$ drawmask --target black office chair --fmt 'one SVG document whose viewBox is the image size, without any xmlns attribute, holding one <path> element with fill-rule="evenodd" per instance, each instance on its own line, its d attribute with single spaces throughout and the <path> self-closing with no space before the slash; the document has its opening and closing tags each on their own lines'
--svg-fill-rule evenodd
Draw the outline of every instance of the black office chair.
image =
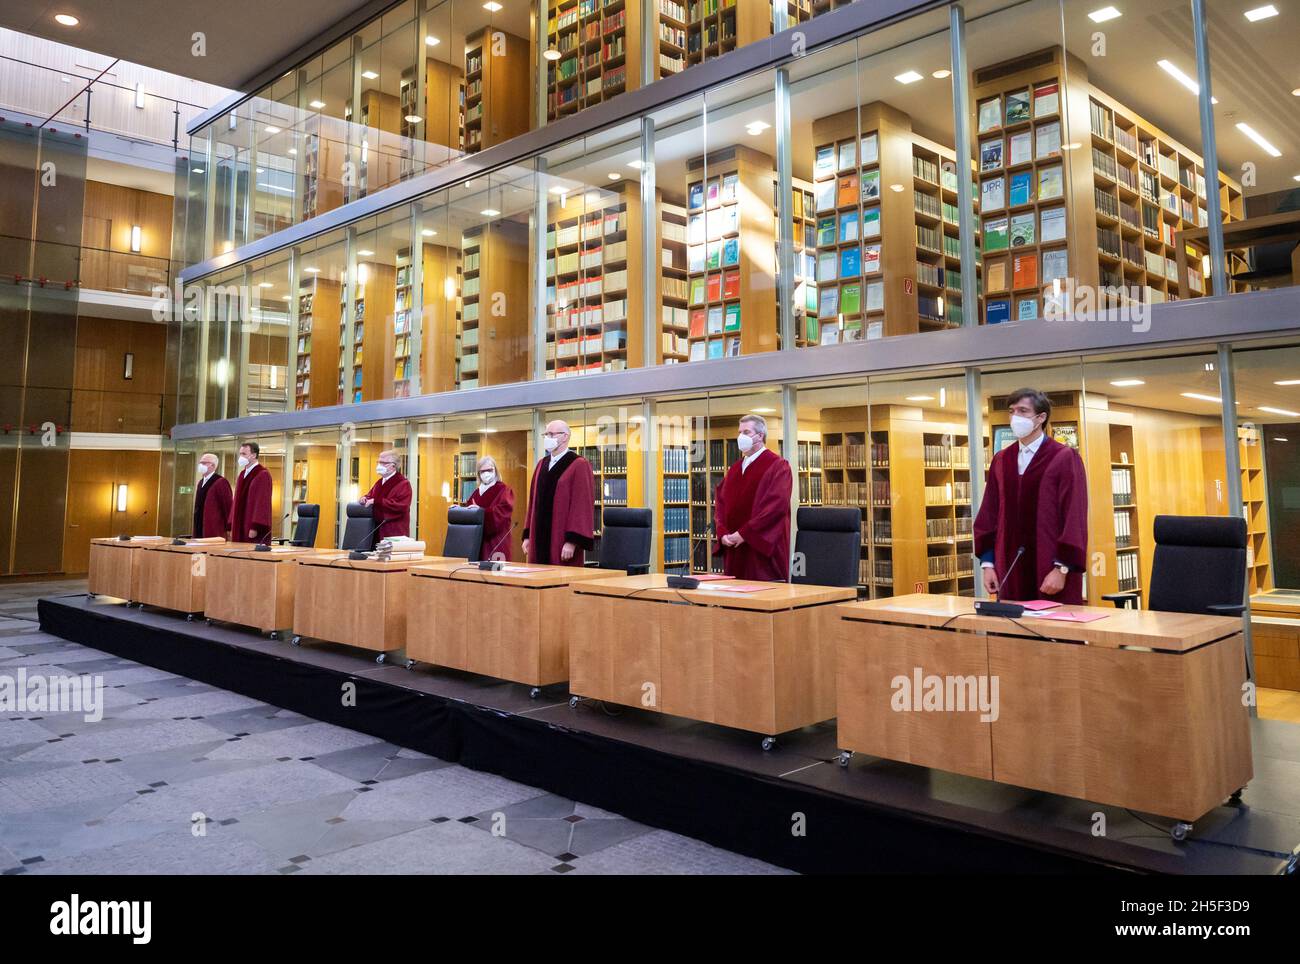
<svg viewBox="0 0 1300 964">
<path fill-rule="evenodd" d="M 857 588 L 860 576 L 861 514 L 857 508 L 815 507 L 800 507 L 797 511 L 797 534 L 795 544 L 796 556 L 802 559 L 802 566 L 797 566 L 792 583 Z"/>
<path fill-rule="evenodd" d="M 445 556 L 470 560 L 478 560 L 481 551 L 485 517 L 483 508 L 479 506 L 460 507 L 452 505 L 448 512 L 448 527 L 442 553 Z"/>
<path fill-rule="evenodd" d="M 293 534 L 291 538 L 274 540 L 275 544 L 299 547 L 314 547 L 319 523 L 319 504 L 303 503 L 297 507 L 297 517 Z"/>
<path fill-rule="evenodd" d="M 1159 515 L 1154 520 L 1155 550 L 1152 563 L 1147 607 L 1152 610 L 1240 617 L 1245 611 L 1247 522 L 1241 517 Z M 1120 592 L 1103 596 L 1118 608 L 1128 608 L 1128 603 L 1137 603 L 1138 593 Z"/>
<path fill-rule="evenodd" d="M 340 546 L 341 549 L 368 552 L 373 550 L 376 541 L 372 507 L 356 502 L 351 502 L 346 505 L 346 521 Z"/>
<path fill-rule="evenodd" d="M 629 575 L 640 575 L 649 573 L 652 530 L 652 513 L 649 508 L 604 508 L 602 522 L 602 535 L 599 547 L 598 567 L 624 571 Z"/>
</svg>

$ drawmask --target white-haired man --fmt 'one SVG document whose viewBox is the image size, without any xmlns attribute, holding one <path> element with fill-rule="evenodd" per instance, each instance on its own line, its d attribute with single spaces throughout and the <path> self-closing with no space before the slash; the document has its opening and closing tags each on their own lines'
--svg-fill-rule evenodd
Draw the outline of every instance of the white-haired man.
<svg viewBox="0 0 1300 964">
<path fill-rule="evenodd" d="M 377 458 L 376 472 L 378 479 L 362 500 L 363 504 L 372 507 L 372 519 L 377 527 L 376 540 L 394 537 L 407 537 L 410 533 L 410 512 L 413 494 L 411 485 L 398 468 L 396 453 L 392 450 L 383 450 Z"/>
<path fill-rule="evenodd" d="M 229 537 L 229 527 L 233 496 L 231 485 L 219 472 L 219 461 L 214 453 L 205 453 L 200 456 L 198 464 L 199 479 L 195 489 L 192 534 L 195 538 Z"/>
<path fill-rule="evenodd" d="M 542 440 L 546 454 L 538 461 L 531 479 L 522 547 L 528 563 L 549 565 L 584 566 L 584 552 L 594 548 L 594 474 L 590 463 L 569 448 L 571 433 L 569 426 L 562 419 L 547 423 Z"/>
<path fill-rule="evenodd" d="M 741 579 L 781 582 L 789 581 L 790 543 L 790 504 L 793 481 L 789 463 L 767 447 L 767 424 L 762 416 L 751 414 L 740 419 L 737 441 L 741 456 L 730 468 L 716 492 L 714 514 L 717 542 L 713 552 L 722 554 L 725 574 Z"/>
</svg>

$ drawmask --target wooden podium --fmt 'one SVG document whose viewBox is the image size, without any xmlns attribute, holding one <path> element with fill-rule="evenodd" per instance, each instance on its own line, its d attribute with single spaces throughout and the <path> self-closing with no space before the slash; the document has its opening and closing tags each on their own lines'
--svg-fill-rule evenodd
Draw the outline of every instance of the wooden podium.
<svg viewBox="0 0 1300 964">
<path fill-rule="evenodd" d="M 282 546 L 259 552 L 252 544 L 232 544 L 208 553 L 205 615 L 209 622 L 222 621 L 250 627 L 278 638 L 280 631 L 292 627 L 298 561 L 304 556 L 316 554 L 316 550 L 304 547 Z"/>
<path fill-rule="evenodd" d="M 231 544 L 224 540 L 213 542 L 198 542 L 191 540 L 181 545 L 174 545 L 168 542 L 146 546 L 139 558 L 139 601 L 143 604 L 183 613 L 191 620 L 204 611 L 206 603 L 206 574 L 209 552 L 223 549 Z"/>
<path fill-rule="evenodd" d="M 91 541 L 89 559 L 88 590 L 91 594 L 118 598 L 130 603 L 139 599 L 139 563 L 142 550 L 147 546 L 163 544 L 168 538 L 161 536 L 145 536 L 124 540 L 113 538 L 98 538 Z"/>
<path fill-rule="evenodd" d="M 377 652 L 376 663 L 386 663 L 386 654 L 403 649 L 406 643 L 408 570 L 413 566 L 442 562 L 465 561 L 439 556 L 427 556 L 417 559 L 382 562 L 373 560 L 349 560 L 345 552 L 310 554 L 299 559 L 292 621 L 294 646 L 307 638 L 342 644 Z"/>
<path fill-rule="evenodd" d="M 535 696 L 539 687 L 569 680 L 569 638 L 572 620 L 570 586 L 580 582 L 617 576 L 621 571 L 592 568 L 507 564 L 504 570 L 495 572 L 480 570 L 474 561 L 412 567 L 409 574 L 406 647 L 409 659 L 533 686 Z"/>
<path fill-rule="evenodd" d="M 1190 614 L 1066 606 L 1052 611 L 1103 614 L 1103 619 L 1082 623 L 1024 616 L 1017 620 L 973 615 L 973 601 L 960 596 L 913 595 L 835 606 L 839 618 L 837 677 L 841 763 L 846 766 L 853 751 L 1182 820 L 1173 832 L 1179 840 L 1193 822 L 1243 787 L 1252 777 L 1248 711 L 1243 702 L 1244 650 L 1241 619 Z M 963 695 L 964 706 L 926 707 L 915 693 L 917 677 Z M 989 695 L 998 681 L 993 713 L 971 706 L 970 694 L 983 678 Z"/>
<path fill-rule="evenodd" d="M 708 588 L 684 591 L 666 588 L 666 575 L 654 574 L 575 584 L 570 617 L 570 691 L 574 694 L 764 734 L 763 747 L 769 750 L 777 734 L 835 717 L 834 630 L 839 616 L 828 604 L 855 599 L 856 589 L 774 583 L 754 594 L 729 593 Z"/>
</svg>

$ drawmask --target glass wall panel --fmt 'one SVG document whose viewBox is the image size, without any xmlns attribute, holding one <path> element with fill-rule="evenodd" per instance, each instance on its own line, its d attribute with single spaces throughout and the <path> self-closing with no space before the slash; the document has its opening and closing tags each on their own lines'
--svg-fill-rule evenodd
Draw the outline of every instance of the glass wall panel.
<svg viewBox="0 0 1300 964">
<path fill-rule="evenodd" d="M 250 208 L 250 183 L 253 175 L 252 156 L 252 117 L 249 110 L 256 105 L 243 105 L 213 122 L 212 129 L 211 159 L 212 169 L 207 175 L 212 181 L 212 194 L 209 256 L 230 251 L 246 242 Z"/>
<path fill-rule="evenodd" d="M 291 465 L 290 524 L 296 523 L 300 506 L 304 503 L 318 506 L 319 518 L 315 547 L 324 549 L 338 546 L 339 502 L 338 481 L 340 474 L 340 427 L 331 427 L 326 429 L 293 433 L 290 437 L 292 460 Z"/>
<path fill-rule="evenodd" d="M 1296 71 L 1296 41 L 1300 34 L 1300 10 L 1289 4 L 1234 3 L 1227 0 L 1205 0 L 1216 139 L 1220 170 L 1219 189 L 1225 222 L 1225 242 L 1230 293 L 1296 285 L 1300 275 L 1300 161 L 1300 78 Z M 1191 263 L 1207 249 L 1199 235 L 1189 246 Z"/>
<path fill-rule="evenodd" d="M 238 410 L 243 414 L 256 415 L 290 410 L 290 397 L 293 389 L 290 369 L 292 300 L 289 253 L 283 251 L 250 264 L 249 287 L 250 313 L 241 325 L 239 355 L 243 362 L 240 368 L 239 388 L 241 399 Z"/>
<path fill-rule="evenodd" d="M 344 372 L 344 361 L 349 355 L 349 340 L 352 336 L 346 321 L 345 291 L 343 282 L 347 269 L 346 245 L 343 231 L 336 231 L 319 236 L 299 246 L 295 254 L 297 291 L 289 293 L 296 298 L 296 336 L 293 343 L 294 357 L 294 409 L 317 408 L 340 404 L 344 401 L 344 385 L 355 378 L 353 367 Z"/>
<path fill-rule="evenodd" d="M 356 290 L 353 297 L 354 347 L 360 351 L 361 385 L 353 385 L 353 400 L 365 401 L 409 396 L 418 364 L 412 336 L 411 208 L 404 206 L 363 221 L 356 226 L 355 257 Z"/>
</svg>

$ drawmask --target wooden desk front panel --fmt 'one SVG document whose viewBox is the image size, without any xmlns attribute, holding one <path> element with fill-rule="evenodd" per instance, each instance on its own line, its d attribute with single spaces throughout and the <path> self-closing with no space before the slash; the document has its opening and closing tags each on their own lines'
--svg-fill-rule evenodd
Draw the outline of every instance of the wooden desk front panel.
<svg viewBox="0 0 1300 964">
<path fill-rule="evenodd" d="M 407 652 L 408 658 L 435 665 L 469 671 L 468 636 L 465 625 L 466 609 L 461 585 L 453 585 L 450 580 L 408 575 Z"/>
<path fill-rule="evenodd" d="M 138 586 L 138 559 L 142 551 L 141 547 L 112 546 L 92 541 L 89 552 L 88 591 L 93 594 L 104 595 L 131 601 L 136 599 L 135 593 Z"/>
<path fill-rule="evenodd" d="M 664 695 L 660 667 L 660 618 L 672 619 L 666 611 L 675 607 L 645 601 L 578 593 L 574 596 L 569 632 L 569 688 L 571 693 L 630 706 L 662 711 Z M 696 630 L 690 635 L 682 634 L 685 638 L 698 640 L 700 631 Z M 645 683 L 651 683 L 655 689 L 647 694 Z"/>
<path fill-rule="evenodd" d="M 962 710 L 894 709 L 895 693 L 914 690 L 914 669 L 920 667 L 923 676 L 982 678 L 990 672 L 985 637 L 974 634 L 847 620 L 841 620 L 836 674 L 839 746 L 845 749 L 899 761 L 987 779 L 993 778 L 993 756 L 990 723 L 981 721 L 979 706 Z M 901 692 L 892 685 L 897 676 L 907 679 L 909 689 Z"/>
<path fill-rule="evenodd" d="M 1001 712 L 993 728 L 994 779 L 1003 782 L 1193 822 L 1252 778 L 1248 713 L 1242 702 L 1244 643 L 1240 634 L 1180 655 L 1107 649 L 989 636 L 989 671 L 1000 678 Z"/>
<path fill-rule="evenodd" d="M 138 573 L 139 583 L 139 601 L 148 605 L 184 613 L 202 613 L 205 606 L 205 575 L 208 559 L 204 553 L 158 550 L 143 550 L 140 554 Z"/>
<path fill-rule="evenodd" d="M 288 628 L 293 625 L 297 564 L 293 562 L 275 562 L 228 555 L 210 555 L 207 560 L 206 610 L 205 615 L 209 618 L 252 627 L 264 632 Z"/>
<path fill-rule="evenodd" d="M 293 623 L 294 633 L 305 637 L 340 643 L 379 652 L 388 652 L 400 649 L 406 644 L 406 592 L 408 577 L 405 570 L 383 570 L 300 564 L 295 595 Z"/>
</svg>

